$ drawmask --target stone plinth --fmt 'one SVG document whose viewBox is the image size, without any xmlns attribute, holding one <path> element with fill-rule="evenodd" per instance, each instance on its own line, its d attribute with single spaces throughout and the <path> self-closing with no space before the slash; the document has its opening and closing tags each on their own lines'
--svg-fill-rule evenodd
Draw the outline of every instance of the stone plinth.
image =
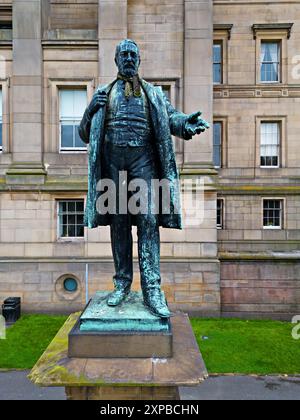
<svg viewBox="0 0 300 420">
<path fill-rule="evenodd" d="M 148 309 L 144 304 L 141 292 L 131 292 L 122 304 L 116 307 L 111 307 L 107 305 L 107 298 L 111 292 L 97 292 L 95 296 L 91 300 L 70 333 L 69 338 L 68 357 L 91 358 L 124 358 L 139 357 L 143 358 L 148 357 L 172 357 L 172 335 L 170 321 L 169 319 L 162 319 L 150 313 Z"/>
<path fill-rule="evenodd" d="M 29 377 L 37 386 L 65 386 L 68 399 L 96 399 L 100 400 L 127 399 L 178 399 L 178 386 L 192 386 L 201 383 L 208 375 L 187 315 L 177 314 L 172 318 L 173 344 L 173 358 L 96 358 L 68 358 L 68 334 L 78 320 L 80 314 L 72 314 L 53 340 L 32 370 Z"/>
</svg>

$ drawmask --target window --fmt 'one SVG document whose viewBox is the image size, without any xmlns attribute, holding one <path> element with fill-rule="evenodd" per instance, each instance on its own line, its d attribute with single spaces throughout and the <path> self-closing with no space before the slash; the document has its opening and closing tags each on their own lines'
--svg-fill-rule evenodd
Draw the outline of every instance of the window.
<svg viewBox="0 0 300 420">
<path fill-rule="evenodd" d="M 78 289 L 78 283 L 76 279 L 72 277 L 67 277 L 64 281 L 63 283 L 64 289 L 66 292 L 73 293 L 77 291 Z"/>
<path fill-rule="evenodd" d="M 214 41 L 213 46 L 213 80 L 214 84 L 222 84 L 223 82 L 223 46 L 222 41 Z"/>
<path fill-rule="evenodd" d="M 160 87 L 165 95 L 169 100 L 173 106 L 176 106 L 177 98 L 176 99 L 177 91 L 177 82 L 175 81 L 169 80 L 171 81 L 164 80 L 158 81 L 160 80 L 146 79 L 155 86 Z"/>
<path fill-rule="evenodd" d="M 280 42 L 268 41 L 261 41 L 261 53 L 260 64 L 261 68 L 260 72 L 261 76 L 261 82 L 280 82 Z"/>
<path fill-rule="evenodd" d="M 84 237 L 84 200 L 64 200 L 58 202 L 58 236 L 62 238 L 69 238 Z"/>
<path fill-rule="evenodd" d="M 213 162 L 215 167 L 221 167 L 222 165 L 222 141 L 223 129 L 223 125 L 221 121 L 215 121 L 213 124 Z"/>
<path fill-rule="evenodd" d="M 2 90 L 0 90 L 0 152 L 2 152 L 3 148 L 3 99 Z"/>
<path fill-rule="evenodd" d="M 264 229 L 282 229 L 283 227 L 283 200 L 273 199 L 264 199 L 263 202 L 263 225 Z"/>
<path fill-rule="evenodd" d="M 260 158 L 260 163 L 261 167 L 279 167 L 280 163 L 279 161 L 280 147 L 280 123 L 275 121 L 270 122 L 261 122 L 261 135 Z"/>
<path fill-rule="evenodd" d="M 61 89 L 59 93 L 60 105 L 60 151 L 86 151 L 86 145 L 79 136 L 78 132 L 78 128 L 83 115 L 87 106 L 87 90 L 81 90 Z"/>
<path fill-rule="evenodd" d="M 171 86 L 169 85 L 161 85 L 162 90 L 166 97 L 171 101 Z"/>
<path fill-rule="evenodd" d="M 0 8 L 0 30 L 12 30 L 12 6 L 6 5 L 1 5 Z"/>
<path fill-rule="evenodd" d="M 217 229 L 223 229 L 224 227 L 224 200 L 222 199 L 217 199 Z"/>
</svg>

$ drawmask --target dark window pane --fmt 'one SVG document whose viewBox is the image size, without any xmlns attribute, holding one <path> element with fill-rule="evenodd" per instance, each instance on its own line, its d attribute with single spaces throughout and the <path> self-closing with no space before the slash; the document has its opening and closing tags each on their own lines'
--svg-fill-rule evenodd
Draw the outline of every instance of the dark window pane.
<svg viewBox="0 0 300 420">
<path fill-rule="evenodd" d="M 69 214 L 71 212 L 75 213 L 76 209 L 76 203 L 74 201 L 70 201 L 69 203 L 68 201 L 68 210 Z"/>
<path fill-rule="evenodd" d="M 83 214 L 77 214 L 76 217 L 76 224 L 81 225 L 79 224 L 83 224 L 83 220 L 84 216 Z"/>
<path fill-rule="evenodd" d="M 70 224 L 75 225 L 76 217 L 74 213 L 74 215 L 70 214 L 68 216 L 68 224 Z"/>
<path fill-rule="evenodd" d="M 68 237 L 76 237 L 76 232 L 75 225 L 68 225 Z"/>
<path fill-rule="evenodd" d="M 222 228 L 223 228 L 223 201 L 221 200 L 217 200 L 217 227 Z"/>
<path fill-rule="evenodd" d="M 61 228 L 61 235 L 62 237 L 66 237 L 68 236 L 67 225 L 62 225 Z"/>
<path fill-rule="evenodd" d="M 83 212 L 84 210 L 84 201 L 77 201 L 76 204 L 76 212 Z"/>
<path fill-rule="evenodd" d="M 77 228 L 77 235 L 75 236 L 80 237 L 84 237 L 84 226 L 82 225 L 78 225 Z"/>
<path fill-rule="evenodd" d="M 67 210 L 67 203 L 65 202 L 60 202 L 60 213 L 66 212 Z"/>
<path fill-rule="evenodd" d="M 73 146 L 73 125 L 61 125 L 61 147 L 64 148 L 72 148 Z"/>
</svg>

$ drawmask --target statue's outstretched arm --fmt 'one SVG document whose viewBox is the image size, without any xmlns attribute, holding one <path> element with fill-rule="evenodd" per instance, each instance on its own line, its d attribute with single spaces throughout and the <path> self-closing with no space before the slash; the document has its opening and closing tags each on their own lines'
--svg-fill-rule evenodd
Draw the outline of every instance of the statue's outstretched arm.
<svg viewBox="0 0 300 420">
<path fill-rule="evenodd" d="M 199 134 L 203 132 L 210 127 L 209 123 L 204 120 L 200 118 L 201 112 L 196 112 L 192 114 L 186 114 L 175 109 L 167 98 L 165 98 L 166 100 L 169 117 L 171 133 L 176 136 L 181 138 L 185 140 L 190 140 L 194 135 Z"/>
</svg>

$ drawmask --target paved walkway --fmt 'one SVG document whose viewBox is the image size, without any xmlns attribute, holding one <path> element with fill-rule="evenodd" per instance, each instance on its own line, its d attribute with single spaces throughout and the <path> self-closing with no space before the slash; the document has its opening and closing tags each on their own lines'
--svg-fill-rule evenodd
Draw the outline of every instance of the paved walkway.
<svg viewBox="0 0 300 420">
<path fill-rule="evenodd" d="M 231 376 L 213 376 L 197 387 L 180 388 L 181 399 L 192 400 L 260 400 L 300 400 L 300 377 L 293 378 L 267 377 Z M 64 388 L 40 388 L 33 385 L 27 378 L 28 371 L 10 371 L 6 372 L 0 372 L 0 400 L 65 400 Z"/>
<path fill-rule="evenodd" d="M 288 377 L 284 378 L 278 377 L 266 377 L 244 376 L 213 376 L 206 380 L 203 384 L 198 387 L 188 388 L 181 388 L 181 398 L 191 400 L 276 400 L 300 400 L 300 377 Z"/>
</svg>

